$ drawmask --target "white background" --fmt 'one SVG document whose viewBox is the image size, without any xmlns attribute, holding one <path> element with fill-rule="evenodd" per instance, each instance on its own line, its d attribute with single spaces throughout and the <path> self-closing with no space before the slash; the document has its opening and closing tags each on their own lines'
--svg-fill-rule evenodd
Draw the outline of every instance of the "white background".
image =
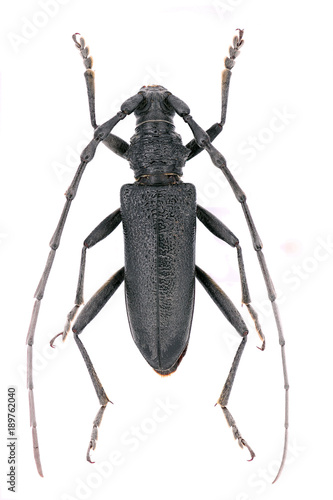
<svg viewBox="0 0 333 500">
<path fill-rule="evenodd" d="M 0 413 L 0 497 L 4 499 L 125 499 L 132 498 L 238 500 L 295 498 L 325 498 L 331 494 L 331 354 L 332 350 L 331 291 L 333 268 L 331 201 L 332 86 L 331 23 L 327 1 L 253 0 L 138 2 L 36 0 L 8 2 L 1 15 L 1 198 L 0 227 L 2 327 Z M 259 312 L 267 339 L 267 350 L 263 353 L 255 348 L 260 343 L 252 328 L 228 406 L 244 436 L 257 453 L 254 461 L 247 463 L 248 454 L 236 445 L 219 407 L 214 408 L 240 340 L 198 284 L 190 348 L 175 375 L 164 378 L 157 376 L 143 359 L 131 340 L 121 288 L 82 336 L 113 406 L 109 405 L 103 419 L 93 466 L 84 461 L 92 424 L 99 405 L 85 367 L 72 336 L 52 352 L 47 341 L 61 329 L 74 300 L 82 242 L 89 232 L 119 205 L 119 186 L 134 179 L 127 163 L 101 146 L 85 174 L 72 207 L 41 307 L 35 342 L 36 362 L 35 385 L 38 427 L 44 479 L 39 478 L 33 461 L 24 373 L 26 353 L 25 340 L 33 304 L 32 296 L 45 264 L 50 240 L 65 202 L 64 193 L 74 174 L 79 152 L 92 136 L 82 62 L 70 36 L 79 31 L 89 44 L 96 72 L 96 122 L 103 123 L 117 112 L 122 101 L 137 92 L 143 84 L 159 83 L 187 102 L 196 121 L 206 129 L 220 118 L 220 72 L 236 28 L 244 28 L 245 45 L 233 71 L 226 127 L 216 142 L 248 197 L 249 206 L 264 244 L 264 252 L 277 290 L 285 333 L 290 382 L 290 449 L 284 472 L 275 486 L 270 484 L 282 453 L 284 396 L 279 344 L 260 271 L 241 208 L 228 187 L 214 177 L 217 171 L 205 152 L 185 166 L 184 180 L 197 185 L 199 203 L 217 214 L 241 240 L 253 303 Z M 197 263 L 214 277 L 240 308 L 240 292 L 235 251 L 218 241 L 198 224 Z M 121 227 L 87 255 L 86 299 L 123 264 Z M 17 494 L 7 492 L 7 386 L 16 386 L 18 407 Z M 135 130 L 132 115 L 118 125 L 114 132 L 128 141 Z M 188 127 L 178 118 L 176 125 L 186 144 L 192 138 Z M 111 459 L 118 451 L 123 458 L 111 468 Z M 170 401 L 169 414 L 161 409 L 160 402 Z M 243 307 L 242 313 L 249 326 L 251 321 Z M 142 438 L 132 438 L 138 427 Z"/>
</svg>

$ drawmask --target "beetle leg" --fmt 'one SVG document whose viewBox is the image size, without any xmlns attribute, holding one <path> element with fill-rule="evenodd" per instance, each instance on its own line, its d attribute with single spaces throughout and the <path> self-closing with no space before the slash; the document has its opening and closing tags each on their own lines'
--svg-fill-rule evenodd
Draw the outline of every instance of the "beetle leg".
<svg viewBox="0 0 333 500">
<path fill-rule="evenodd" d="M 273 482 L 277 480 L 283 469 L 287 455 L 289 416 L 289 385 L 285 349 L 285 341 L 277 303 L 276 302 L 277 297 L 271 277 L 269 273 L 264 255 L 262 251 L 263 245 L 256 228 L 246 201 L 246 196 L 227 167 L 226 161 L 222 154 L 211 144 L 209 140 L 203 139 L 204 146 L 211 158 L 214 165 L 221 169 L 233 190 L 237 199 L 241 204 L 249 229 L 255 251 L 256 251 L 263 277 L 265 282 L 268 295 L 273 311 L 279 339 L 279 343 L 281 348 L 281 356 L 284 381 L 285 399 L 284 441 L 282 457 L 279 470 Z"/>
<path fill-rule="evenodd" d="M 230 370 L 229 374 L 222 391 L 218 401 L 219 402 L 215 403 L 220 405 L 225 416 L 228 424 L 232 429 L 233 434 L 234 438 L 238 440 L 238 444 L 242 449 L 244 445 L 249 451 L 251 456 L 250 461 L 256 456 L 252 449 L 241 435 L 238 429 L 235 421 L 233 417 L 229 411 L 226 406 L 228 403 L 230 394 L 237 370 L 241 356 L 245 347 L 247 337 L 245 336 L 242 341 L 237 351 Z"/>
<path fill-rule="evenodd" d="M 252 449 L 241 435 L 234 419 L 226 406 L 227 406 L 229 398 L 236 374 L 240 359 L 246 344 L 248 331 L 246 326 L 240 314 L 231 301 L 214 280 L 197 266 L 196 267 L 196 276 L 220 310 L 235 329 L 243 338 L 233 361 L 232 366 L 218 401 L 216 404 L 220 405 L 225 416 L 228 424 L 232 429 L 234 438 L 238 440 L 238 444 L 242 447 L 244 446 L 249 450 L 252 460 L 255 455 Z"/>
<path fill-rule="evenodd" d="M 108 147 L 108 148 L 119 156 L 125 159 L 127 159 L 126 157 L 126 153 L 129 147 L 129 145 L 126 141 L 115 135 L 110 133 L 107 137 L 107 138 L 103 140 L 103 144 Z"/>
<path fill-rule="evenodd" d="M 107 396 L 103 387 L 99 379 L 89 356 L 82 342 L 79 337 L 79 335 L 104 306 L 118 288 L 124 279 L 124 268 L 121 268 L 118 272 L 113 275 L 95 294 L 86 305 L 78 317 L 73 327 L 74 338 L 85 362 L 101 406 L 94 420 L 92 432 L 87 453 L 87 460 L 91 463 L 90 455 L 90 451 L 95 449 L 98 436 L 98 428 L 101 422 L 107 403 L 111 402 Z"/>
<path fill-rule="evenodd" d="M 72 38 L 76 46 L 79 50 L 86 70 L 84 74 L 86 82 L 88 96 L 90 115 L 91 123 L 94 129 L 97 127 L 95 116 L 95 73 L 93 69 L 92 71 L 93 60 L 89 53 L 89 48 L 90 47 L 86 46 L 84 38 L 80 36 L 80 42 L 77 41 L 76 36 L 80 33 L 75 33 Z"/>
<path fill-rule="evenodd" d="M 239 34 L 234 37 L 233 41 L 233 45 L 229 47 L 229 57 L 226 57 L 224 63 L 225 67 L 222 72 L 221 91 L 221 118 L 220 122 L 213 125 L 206 131 L 209 137 L 211 142 L 219 135 L 222 130 L 226 120 L 226 116 L 228 99 L 231 75 L 232 75 L 231 69 L 234 67 L 236 57 L 239 55 L 240 48 L 244 45 L 243 34 L 243 30 L 238 30 Z M 191 151 L 187 159 L 187 161 L 191 159 L 202 151 L 204 149 L 198 145 L 194 138 L 185 146 Z"/>
<path fill-rule="evenodd" d="M 54 347 L 54 341 L 58 336 L 62 336 L 63 341 L 66 339 L 72 323 L 80 307 L 84 302 L 83 293 L 86 257 L 86 250 L 92 247 L 112 233 L 114 229 L 118 226 L 121 221 L 121 216 L 120 209 L 118 209 L 103 220 L 89 235 L 85 240 L 83 246 L 81 257 L 79 276 L 74 306 L 67 316 L 67 319 L 64 328 L 64 330 L 51 339 L 50 343 L 51 347 Z"/>
<path fill-rule="evenodd" d="M 257 333 L 262 341 L 262 345 L 259 349 L 264 351 L 265 345 L 265 338 L 260 325 L 257 313 L 253 308 L 251 304 L 251 300 L 245 271 L 245 267 L 241 249 L 238 238 L 216 217 L 211 213 L 197 204 L 197 218 L 216 236 L 237 249 L 237 256 L 241 283 L 242 295 L 242 303 L 245 304 L 254 322 Z"/>
<path fill-rule="evenodd" d="M 244 43 L 243 36 L 244 30 L 238 29 L 239 34 L 234 37 L 233 41 L 233 45 L 229 47 L 229 56 L 224 59 L 225 68 L 222 73 L 222 89 L 221 112 L 221 119 L 220 124 L 223 128 L 226 120 L 226 115 L 231 74 L 231 69 L 234 67 L 236 58 L 239 54 L 240 49 Z"/>
<path fill-rule="evenodd" d="M 190 160 L 202 151 L 203 151 L 203 148 L 198 145 L 195 139 L 193 139 L 187 143 L 186 146 L 190 151 L 190 153 L 187 158 L 186 161 Z M 219 135 L 223 128 L 220 123 L 216 123 L 210 127 L 206 132 L 209 137 L 211 142 Z"/>
<path fill-rule="evenodd" d="M 111 131 L 118 122 L 133 112 L 143 99 L 142 95 L 136 94 L 124 102 L 121 106 L 121 110 L 112 118 L 100 126 L 96 128 L 93 138 L 81 154 L 80 158 L 81 162 L 70 185 L 65 194 L 66 200 L 64 207 L 57 226 L 49 244 L 51 249 L 49 253 L 45 267 L 34 296 L 35 300 L 28 332 L 26 340 L 28 360 L 27 365 L 27 384 L 29 392 L 29 403 L 33 442 L 34 454 L 35 460 L 39 474 L 42 475 L 40 456 L 37 437 L 35 410 L 33 391 L 33 382 L 32 365 L 34 337 L 40 308 L 40 304 L 43 297 L 48 279 L 54 260 L 56 251 L 60 244 L 61 237 L 72 202 L 75 197 L 83 174 L 87 165 L 93 158 L 95 154 L 97 146 L 108 137 Z"/>
<path fill-rule="evenodd" d="M 84 74 L 87 90 L 91 124 L 95 130 L 97 127 L 95 112 L 95 73 L 92 68 L 93 60 L 89 53 L 89 48 L 86 44 L 84 38 L 80 36 L 80 42 L 78 42 L 76 36 L 80 33 L 75 33 L 72 38 L 76 46 L 79 50 L 86 70 Z M 107 147 L 120 156 L 124 158 L 129 145 L 126 141 L 110 133 L 109 136 L 102 141 Z"/>
<path fill-rule="evenodd" d="M 256 251 L 263 277 L 265 282 L 268 295 L 273 311 L 279 339 L 279 343 L 281 347 L 281 354 L 285 394 L 284 441 L 282 457 L 279 470 L 276 477 L 273 482 L 277 480 L 283 469 L 287 454 L 288 433 L 289 421 L 289 385 L 286 360 L 285 347 L 285 341 L 278 308 L 276 301 L 277 297 L 271 277 L 268 270 L 264 255 L 262 251 L 263 246 L 256 228 L 246 201 L 246 196 L 244 192 L 238 184 L 228 168 L 224 157 L 212 144 L 208 135 L 193 119 L 186 104 L 181 101 L 176 97 L 171 95 L 167 99 L 177 112 L 190 127 L 197 143 L 208 152 L 214 165 L 222 171 L 229 183 L 237 199 L 241 204 L 249 229 L 255 251 Z"/>
</svg>

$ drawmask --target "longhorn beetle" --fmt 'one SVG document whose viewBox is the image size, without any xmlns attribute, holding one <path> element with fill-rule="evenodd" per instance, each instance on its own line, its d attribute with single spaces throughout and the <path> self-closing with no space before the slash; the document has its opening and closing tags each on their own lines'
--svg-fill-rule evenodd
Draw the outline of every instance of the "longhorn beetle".
<svg viewBox="0 0 333 500">
<path fill-rule="evenodd" d="M 172 374 L 181 362 L 188 345 L 193 311 L 195 277 L 201 283 L 221 311 L 242 338 L 218 402 L 240 446 L 248 448 L 252 460 L 255 454 L 241 434 L 227 406 L 236 373 L 247 339 L 248 329 L 235 306 L 214 280 L 194 263 L 196 217 L 200 220 L 213 234 L 237 250 L 242 296 L 242 303 L 246 305 L 264 347 L 265 341 L 257 316 L 251 304 L 242 253 L 238 238 L 216 217 L 196 203 L 195 186 L 181 181 L 184 164 L 205 149 L 215 166 L 222 170 L 243 209 L 274 313 L 281 349 L 285 394 L 285 433 L 283 455 L 275 481 L 279 476 L 286 460 L 288 424 L 288 382 L 285 354 L 285 343 L 277 306 L 275 290 L 262 251 L 262 244 L 248 208 L 245 195 L 228 169 L 225 158 L 211 143 L 222 130 L 225 122 L 231 72 L 243 43 L 243 30 L 238 30 L 225 61 L 225 68 L 222 73 L 222 91 L 221 120 L 205 131 L 192 119 L 188 105 L 160 85 L 143 86 L 138 93 L 125 101 L 116 115 L 100 126 L 96 125 L 94 77 L 91 58 L 84 39 L 77 40 L 78 33 L 73 35 L 73 39 L 83 58 L 91 122 L 94 129 L 94 137 L 81 154 L 80 163 L 73 180 L 65 194 L 66 200 L 60 219 L 50 242 L 51 248 L 46 265 L 35 293 L 35 301 L 27 338 L 29 403 L 35 461 L 40 475 L 42 471 L 37 435 L 32 374 L 32 349 L 40 305 L 69 210 L 87 164 L 93 159 L 98 144 L 102 142 L 115 153 L 129 161 L 135 177 L 135 184 L 126 184 L 121 189 L 121 207 L 103 220 L 86 238 L 83 245 L 78 283 L 74 306 L 68 315 L 64 330 L 51 340 L 51 346 L 59 335 L 65 339 L 80 307 L 83 303 L 83 286 L 87 250 L 109 235 L 122 221 L 125 247 L 125 266 L 119 270 L 95 293 L 82 310 L 73 325 L 74 338 L 86 364 L 100 403 L 100 408 L 94 421 L 86 459 L 90 462 L 90 451 L 96 447 L 97 434 L 106 406 L 109 401 L 88 354 L 79 336 L 90 321 L 96 316 L 124 280 L 126 304 L 132 337 L 143 356 L 156 372 L 162 375 Z M 117 123 L 133 112 L 137 118 L 135 132 L 129 144 L 110 132 Z M 185 146 L 176 131 L 172 120 L 176 112 L 189 126 L 195 138 Z"/>
</svg>

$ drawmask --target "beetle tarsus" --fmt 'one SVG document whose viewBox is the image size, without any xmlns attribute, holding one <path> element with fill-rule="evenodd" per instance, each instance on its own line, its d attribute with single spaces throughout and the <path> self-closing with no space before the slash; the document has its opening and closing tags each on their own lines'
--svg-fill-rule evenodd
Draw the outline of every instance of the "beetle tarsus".
<svg viewBox="0 0 333 500">
<path fill-rule="evenodd" d="M 94 451 L 96 447 L 96 443 L 95 439 L 94 441 L 91 440 L 88 447 L 86 458 L 88 462 L 92 464 L 96 462 L 94 461 L 92 461 L 91 458 L 90 454 L 93 449 Z"/>
<path fill-rule="evenodd" d="M 266 343 L 264 334 L 263 334 L 259 320 L 258 315 L 254 309 L 251 304 L 246 304 L 247 307 L 251 317 L 253 320 L 255 327 L 256 330 L 262 343 L 261 347 L 258 347 L 259 350 L 264 351 Z"/>
<path fill-rule="evenodd" d="M 67 317 L 63 332 L 63 336 L 62 340 L 65 341 L 70 330 L 71 326 L 72 323 L 75 318 L 78 311 L 81 305 L 82 304 L 75 304 L 75 305 L 72 309 L 67 316 Z"/>
<path fill-rule="evenodd" d="M 235 421 L 233 417 L 229 411 L 226 406 L 222 406 L 220 402 L 220 404 L 223 412 L 226 418 L 228 424 L 231 428 L 233 433 L 234 438 L 238 441 L 238 443 L 241 448 L 245 447 L 249 450 L 251 457 L 252 458 L 248 461 L 252 461 L 255 456 L 255 454 L 251 447 L 250 447 L 246 441 L 241 435 L 239 431 Z"/>
<path fill-rule="evenodd" d="M 98 427 L 99 427 L 107 404 L 107 402 L 113 403 L 109 399 L 105 404 L 101 406 L 97 414 L 93 423 L 93 427 L 89 444 L 86 456 L 87 461 L 91 463 L 95 463 L 91 460 L 90 452 L 91 454 L 91 450 L 95 450 L 96 448 L 98 436 Z"/>
<path fill-rule="evenodd" d="M 65 341 L 70 330 L 71 326 L 71 325 L 77 313 L 80 306 L 79 304 L 75 304 L 75 305 L 69 313 L 68 313 L 65 325 L 63 331 L 54 336 L 50 341 L 50 345 L 53 349 L 55 347 L 54 344 L 55 340 L 60 336 L 62 336 L 62 340 Z"/>
<path fill-rule="evenodd" d="M 77 41 L 76 36 L 81 34 L 76 33 L 71 36 L 77 48 L 80 52 L 86 70 L 84 74 L 87 88 L 89 105 L 91 123 L 94 129 L 98 128 L 97 127 L 95 112 L 95 74 L 92 68 L 93 64 L 93 59 L 89 53 L 89 48 L 90 47 L 86 46 L 84 38 L 80 36 L 80 42 Z"/>
</svg>

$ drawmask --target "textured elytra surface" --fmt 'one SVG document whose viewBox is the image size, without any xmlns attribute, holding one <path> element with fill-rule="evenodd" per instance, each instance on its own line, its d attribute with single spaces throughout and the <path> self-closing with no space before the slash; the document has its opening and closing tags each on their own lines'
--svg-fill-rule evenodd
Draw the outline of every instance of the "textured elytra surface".
<svg viewBox="0 0 333 500">
<path fill-rule="evenodd" d="M 134 341 L 149 364 L 158 371 L 169 371 L 178 360 L 188 344 L 194 303 L 195 255 L 194 256 L 195 240 L 196 210 L 195 189 L 192 184 L 183 184 L 163 186 L 144 186 L 127 184 L 121 189 L 121 208 L 125 247 L 125 292 L 127 309 L 131 331 Z"/>
</svg>

